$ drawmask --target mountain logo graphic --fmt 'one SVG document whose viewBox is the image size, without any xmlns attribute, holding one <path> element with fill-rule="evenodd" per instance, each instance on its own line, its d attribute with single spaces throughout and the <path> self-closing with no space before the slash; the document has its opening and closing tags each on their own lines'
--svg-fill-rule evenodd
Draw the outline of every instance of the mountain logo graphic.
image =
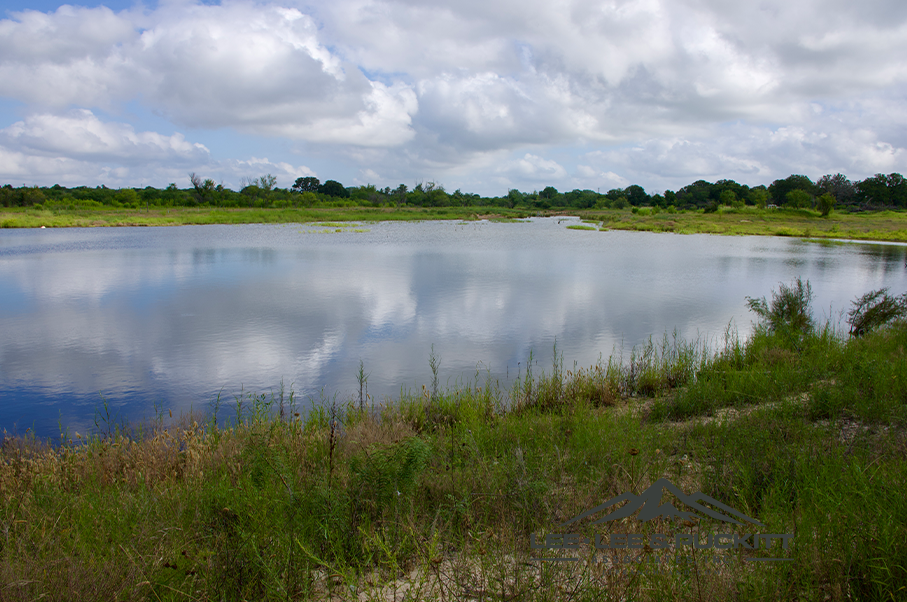
<svg viewBox="0 0 907 602">
<path fill-rule="evenodd" d="M 687 495 L 665 478 L 660 478 L 638 496 L 628 492 L 613 498 L 561 524 L 561 528 L 625 502 L 624 505 L 592 523 L 597 524 L 628 517 L 638 510 L 638 519 L 645 522 L 661 517 L 669 520 L 677 518 L 684 519 L 703 518 L 694 512 L 680 510 L 671 503 L 661 503 L 665 490 L 676 498 L 686 506 L 716 520 L 741 525 L 745 524 L 730 515 L 762 527 L 765 525 L 698 491 Z M 722 510 L 728 514 L 723 514 L 703 504 L 704 503 Z"/>
</svg>

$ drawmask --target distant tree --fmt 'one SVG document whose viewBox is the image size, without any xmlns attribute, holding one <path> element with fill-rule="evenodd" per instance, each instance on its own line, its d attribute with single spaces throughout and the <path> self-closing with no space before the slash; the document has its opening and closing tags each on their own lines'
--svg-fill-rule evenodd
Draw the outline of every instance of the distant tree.
<svg viewBox="0 0 907 602">
<path fill-rule="evenodd" d="M 117 202 L 128 207 L 137 207 L 140 201 L 138 193 L 133 188 L 123 188 L 118 191 L 115 198 Z"/>
<path fill-rule="evenodd" d="M 803 190 L 797 189 L 788 192 L 786 196 L 786 205 L 795 208 L 809 208 L 812 199 L 810 194 Z"/>
<path fill-rule="evenodd" d="M 345 198 L 349 196 L 349 192 L 340 182 L 333 180 L 328 180 L 319 186 L 318 192 L 327 196 Z"/>
<path fill-rule="evenodd" d="M 405 184 L 401 184 L 394 190 L 393 194 L 396 202 L 396 206 L 400 207 L 401 204 L 405 204 L 407 196 L 407 188 L 408 188 Z"/>
<path fill-rule="evenodd" d="M 840 203 L 848 203 L 852 201 L 856 193 L 856 187 L 844 174 L 838 173 L 834 175 L 823 175 L 816 183 L 816 187 L 818 191 L 830 194 Z"/>
<path fill-rule="evenodd" d="M 703 207 L 710 201 L 713 184 L 704 180 L 699 180 L 684 187 L 677 191 L 676 198 L 677 202 L 685 206 Z"/>
<path fill-rule="evenodd" d="M 632 185 L 623 190 L 629 203 L 633 206 L 645 205 L 649 203 L 650 197 L 640 185 Z"/>
<path fill-rule="evenodd" d="M 297 192 L 317 192 L 320 185 L 320 180 L 315 177 L 298 177 L 295 181 L 291 188 Z"/>
<path fill-rule="evenodd" d="M 765 209 L 770 198 L 770 195 L 763 185 L 750 190 L 748 194 L 748 199 L 750 203 L 760 209 Z"/>
<path fill-rule="evenodd" d="M 812 181 L 806 176 L 802 175 L 792 175 L 782 180 L 776 180 L 768 187 L 768 191 L 776 205 L 783 205 L 787 200 L 787 194 L 794 190 L 801 190 L 807 193 L 810 197 L 815 194 L 816 188 Z"/>
<path fill-rule="evenodd" d="M 193 172 L 189 174 L 190 181 L 194 189 L 197 204 L 210 203 L 216 188 L 215 182 L 211 178 L 203 180 L 195 173 Z"/>
<path fill-rule="evenodd" d="M 542 190 L 539 194 L 539 198 L 545 199 L 552 200 L 556 198 L 559 194 L 557 189 L 551 186 L 548 186 Z"/>
<path fill-rule="evenodd" d="M 820 211 L 822 216 L 828 216 L 833 208 L 835 204 L 836 200 L 834 196 L 829 193 L 825 193 L 820 196 L 817 200 L 817 207 Z"/>
<path fill-rule="evenodd" d="M 857 192 L 855 197 L 858 202 L 870 205 L 907 207 L 907 182 L 901 174 L 893 173 L 886 176 L 880 173 L 859 182 L 856 186 Z"/>
<path fill-rule="evenodd" d="M 719 198 L 722 205 L 733 205 L 737 201 L 737 197 L 734 191 L 730 189 L 724 189 L 720 194 Z"/>
<path fill-rule="evenodd" d="M 611 202 L 611 207 L 617 209 L 625 209 L 630 206 L 628 199 L 624 196 L 620 196 Z"/>
<path fill-rule="evenodd" d="M 506 198 L 507 202 L 507 206 L 510 208 L 514 208 L 517 203 L 521 203 L 524 199 L 524 195 L 519 190 L 515 189 L 509 190 Z"/>
<path fill-rule="evenodd" d="M 436 207 L 449 205 L 449 196 L 442 185 L 432 181 L 431 181 L 423 185 L 423 189 L 425 197 L 422 205 Z"/>
<path fill-rule="evenodd" d="M 262 176 L 258 177 L 258 187 L 268 195 L 274 188 L 276 186 L 277 178 L 269 173 L 269 174 Z"/>
</svg>

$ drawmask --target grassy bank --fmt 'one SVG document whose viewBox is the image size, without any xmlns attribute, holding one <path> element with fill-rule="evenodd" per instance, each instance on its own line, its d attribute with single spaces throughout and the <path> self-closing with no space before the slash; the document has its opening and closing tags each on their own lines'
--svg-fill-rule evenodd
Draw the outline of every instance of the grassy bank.
<svg viewBox="0 0 907 602">
<path fill-rule="evenodd" d="M 666 232 L 685 234 L 704 233 L 708 234 L 786 236 L 806 238 L 841 238 L 864 240 L 907 242 L 907 213 L 898 211 L 847 213 L 834 212 L 824 218 L 816 211 L 805 209 L 777 209 L 771 210 L 748 207 L 738 208 L 724 207 L 713 213 L 705 213 L 701 211 L 669 211 L 652 208 L 639 209 L 637 213 L 627 210 L 612 210 L 580 212 L 583 218 L 598 224 L 601 229 Z"/>
<path fill-rule="evenodd" d="M 0 208 L 0 227 L 13 228 L 121 226 L 155 226 L 209 224 L 350 222 L 441 220 L 520 219 L 535 215 L 578 215 L 596 225 L 570 226 L 575 229 L 595 228 L 660 232 L 785 236 L 808 238 L 848 238 L 852 239 L 907 242 L 907 212 L 892 212 L 833 213 L 825 217 L 808 209 L 788 209 L 768 210 L 751 207 L 736 208 L 724 207 L 713 213 L 652 208 L 614 210 L 535 210 L 494 207 L 445 207 L 433 208 L 411 207 L 317 207 L 301 209 L 231 209 L 174 207 L 165 209 L 81 208 Z"/>
<path fill-rule="evenodd" d="M 544 374 L 523 374 L 509 391 L 483 376 L 444 390 L 432 383 L 381 408 L 324 398 L 305 419 L 296 413 L 293 397 L 252 395 L 201 416 L 172 420 L 166 412 L 140 430 L 109 427 L 98 433 L 63 433 L 55 446 L 26 438 L 4 439 L 0 465 L 0 600 L 714 600 L 892 600 L 907 596 L 907 351 L 907 325 L 900 321 L 858 337 L 793 319 L 775 299 L 764 305 L 764 322 L 746 342 L 729 332 L 718 348 L 667 337 L 591 367 L 565 367 L 560 356 Z M 640 522 L 636 513 L 625 519 L 570 527 L 585 536 L 632 533 L 695 534 L 795 534 L 788 548 L 723 550 L 687 548 L 620 550 L 536 550 L 530 543 L 563 531 L 562 523 L 624 492 L 640 493 L 663 477 L 688 494 L 697 490 L 765 525 L 733 525 L 705 519 Z M 581 556 L 578 562 L 533 561 L 537 557 Z M 781 563 L 752 561 L 783 556 Z"/>
<path fill-rule="evenodd" d="M 68 209 L 0 208 L 0 227 L 11 228 L 132 226 L 160 226 L 218 224 L 285 223 L 407 221 L 432 220 L 518 219 L 528 217 L 536 213 L 524 210 L 500 208 L 488 208 L 488 214 L 482 208 L 468 207 L 411 208 L 373 207 L 319 207 L 299 209 L 243 208 L 232 209 L 172 207 L 168 208 L 153 208 L 149 210 L 116 208 L 78 208 Z"/>
</svg>

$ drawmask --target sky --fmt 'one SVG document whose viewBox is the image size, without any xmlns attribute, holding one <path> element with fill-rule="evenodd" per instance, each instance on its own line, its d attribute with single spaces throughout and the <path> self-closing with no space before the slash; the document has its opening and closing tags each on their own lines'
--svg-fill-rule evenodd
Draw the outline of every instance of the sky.
<svg viewBox="0 0 907 602">
<path fill-rule="evenodd" d="M 907 172 L 907 2 L 900 0 L 449 0 L 282 0 L 276 1 L 118 0 L 67 5 L 47 0 L 0 0 L 0 184 L 129 187 L 189 187 L 189 172 L 238 190 L 244 180 L 271 173 L 284 188 L 303 175 L 380 188 L 434 182 L 448 189 L 499 197 L 514 187 L 526 193 L 544 188 L 608 190 L 638 183 L 651 193 L 674 190 L 700 179 L 758 185 L 798 173 L 814 179 L 839 172 L 856 181 L 878 173 Z"/>
</svg>

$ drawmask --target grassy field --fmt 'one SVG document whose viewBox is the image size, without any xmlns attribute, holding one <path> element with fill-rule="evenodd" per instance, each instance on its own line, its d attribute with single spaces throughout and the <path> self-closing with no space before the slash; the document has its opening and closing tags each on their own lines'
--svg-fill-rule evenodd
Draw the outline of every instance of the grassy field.
<svg viewBox="0 0 907 602">
<path fill-rule="evenodd" d="M 555 349 L 555 361 L 546 373 L 524 374 L 506 391 L 484 374 L 445 390 L 432 383 L 378 408 L 357 400 L 317 399 L 316 410 L 300 417 L 293 395 L 249 395 L 201 416 L 173 418 L 166 411 L 140 428 L 104 423 L 96 434 L 64 432 L 54 445 L 24 437 L 6 437 L 0 457 L 0 600 L 481 600 L 895 600 L 907 597 L 907 325 L 901 322 L 852 339 L 830 325 L 790 329 L 768 318 L 745 342 L 729 331 L 717 348 L 668 336 L 590 367 L 566 367 Z M 568 528 L 588 539 L 629 533 L 695 536 L 700 544 L 717 532 L 755 543 L 755 548 L 678 547 L 535 549 L 532 544 L 564 531 L 563 522 L 628 491 L 637 494 L 664 477 L 688 495 L 698 490 L 764 525 L 733 525 L 704 518 L 640 522 L 637 514 L 593 526 L 590 519 Z M 767 550 L 751 537 L 753 533 L 793 535 L 786 550 L 778 540 Z M 538 561 L 535 557 L 579 557 L 578 561 Z"/>
<path fill-rule="evenodd" d="M 805 209 L 762 210 L 752 207 L 736 209 L 725 206 L 714 213 L 704 213 L 700 211 L 686 211 L 669 213 L 665 211 L 654 212 L 649 208 L 640 209 L 637 214 L 627 210 L 587 211 L 578 213 L 587 220 L 597 222 L 601 229 L 630 230 L 687 234 L 700 233 L 728 235 L 752 235 L 785 236 L 808 238 L 842 238 L 864 240 L 907 242 L 907 213 L 890 211 L 851 213 L 834 212 L 824 218 L 817 212 Z"/>
<path fill-rule="evenodd" d="M 343 222 L 411 221 L 430 220 L 520 219 L 536 214 L 525 210 L 514 210 L 503 208 L 488 208 L 490 213 L 485 214 L 486 208 L 441 207 L 437 208 L 380 208 L 362 207 L 287 209 L 227 209 L 174 207 L 165 209 L 153 208 L 147 211 L 139 209 L 42 209 L 0 208 L 0 227 L 9 228 L 128 226 L 160 226 L 217 224 Z"/>
<path fill-rule="evenodd" d="M 630 209 L 618 210 L 540 211 L 494 207 L 388 208 L 353 207 L 325 208 L 299 209 L 227 209 L 205 208 L 133 209 L 96 208 L 88 209 L 0 208 L 0 228 L 125 226 L 159 226 L 221 223 L 226 224 L 261 223 L 344 222 L 495 219 L 505 221 L 537 215 L 578 215 L 593 225 L 567 226 L 576 229 L 615 229 L 659 232 L 786 236 L 806 238 L 847 238 L 851 239 L 907 242 L 907 212 L 832 213 L 827 218 L 812 210 L 762 210 L 751 207 L 737 209 L 725 207 L 714 213 L 698 211 L 672 211 L 643 208 L 634 213 Z"/>
</svg>

